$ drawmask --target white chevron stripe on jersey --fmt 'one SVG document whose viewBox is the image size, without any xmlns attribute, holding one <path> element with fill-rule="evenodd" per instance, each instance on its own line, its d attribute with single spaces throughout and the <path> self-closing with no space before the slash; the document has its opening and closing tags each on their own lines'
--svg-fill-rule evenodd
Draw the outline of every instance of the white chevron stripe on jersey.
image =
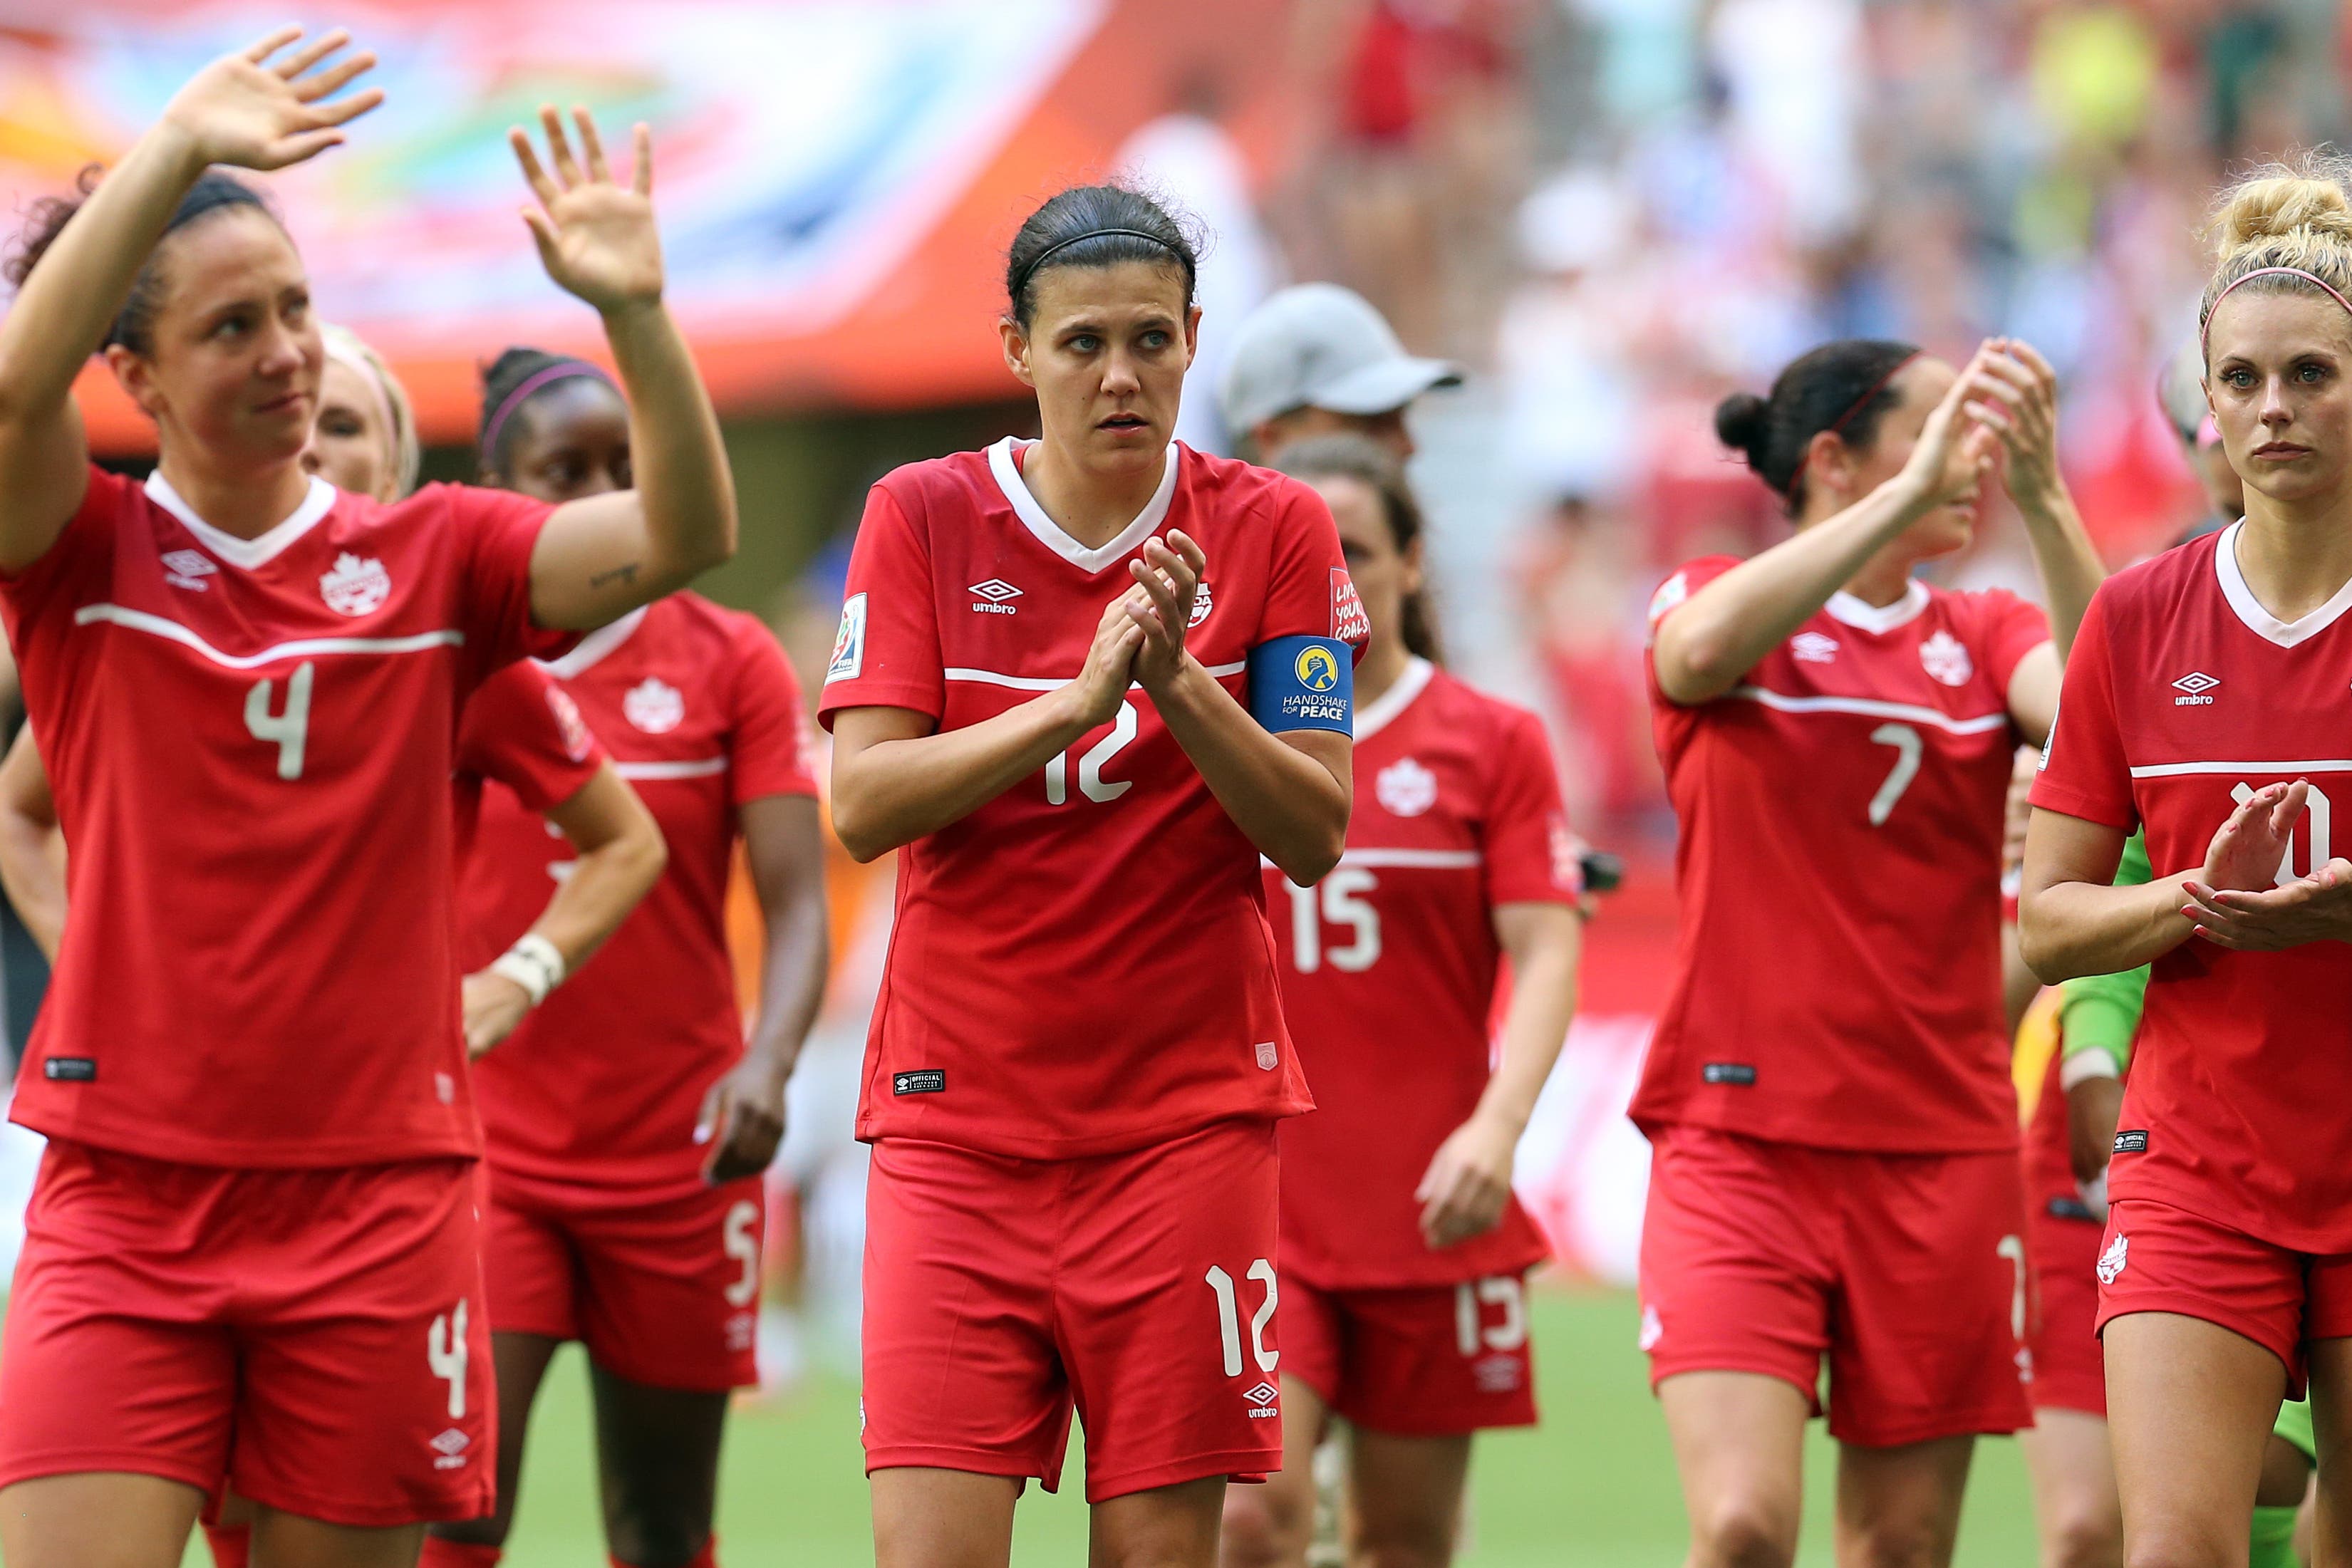
<svg viewBox="0 0 2352 1568">
<path fill-rule="evenodd" d="M 950 667 L 942 673 L 947 681 L 988 685 L 1019 690 L 1043 692 L 1057 690 L 1077 677 L 1053 678 L 1022 677 L 988 670 L 962 667 Z M 1213 677 L 1222 678 L 1243 674 L 1246 668 L 1245 661 L 1204 667 Z M 1140 689 L 1137 685 L 1129 689 Z"/>
<path fill-rule="evenodd" d="M 232 669 L 251 669 L 278 660 L 331 654 L 395 653 L 424 651 L 441 646 L 460 646 L 466 642 L 463 632 L 453 628 L 390 638 L 334 637 L 304 639 L 280 643 L 248 655 L 231 655 L 214 647 L 191 629 L 168 619 L 106 601 L 85 605 L 75 612 L 76 625 L 105 622 L 142 631 L 187 646 L 213 663 Z"/>
<path fill-rule="evenodd" d="M 2295 775 L 2316 772 L 2325 773 L 2352 772 L 2352 759 L 2317 759 L 2284 761 L 2201 761 L 2132 767 L 2129 773 L 2136 779 L 2197 775 Z"/>
<path fill-rule="evenodd" d="M 1927 726 L 1955 735 L 1980 734 L 1998 729 L 2011 722 L 2006 712 L 1958 719 L 1929 707 L 1873 699 L 1835 696 L 1793 696 L 1754 686 L 1744 685 L 1733 688 L 1727 695 L 1758 703 L 1775 711 L 1795 714 L 1834 713 L 1894 719 Z"/>
<path fill-rule="evenodd" d="M 1344 852 L 1339 865 L 1397 869 L 1472 869 L 1484 863 L 1483 852 L 1475 851 L 1396 849 L 1350 849 Z M 1276 869 L 1270 860 L 1261 856 L 1261 869 Z"/>
<path fill-rule="evenodd" d="M 667 780 L 715 776 L 725 772 L 729 766 L 729 758 L 721 757 L 689 760 L 643 762 L 615 762 L 615 770 L 623 779 L 645 780 Z"/>
</svg>

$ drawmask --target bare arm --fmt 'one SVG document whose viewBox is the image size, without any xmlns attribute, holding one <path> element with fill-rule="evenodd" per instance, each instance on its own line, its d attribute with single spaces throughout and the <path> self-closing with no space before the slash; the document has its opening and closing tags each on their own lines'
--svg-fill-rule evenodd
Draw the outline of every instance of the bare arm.
<svg viewBox="0 0 2352 1568">
<path fill-rule="evenodd" d="M 1343 852 L 1352 801 L 1351 737 L 1337 732 L 1304 729 L 1271 734 L 1233 697 L 1183 644 L 1193 597 L 1206 561 L 1199 545 L 1180 530 L 1171 530 L 1166 543 L 1151 539 L 1133 570 L 1145 599 L 1130 594 L 1121 604 L 1142 636 L 1135 659 L 1137 679 L 1223 809 L 1263 855 L 1299 885 L 1310 885 L 1332 870 Z"/>
<path fill-rule="evenodd" d="M 570 503 L 556 509 L 541 532 L 531 561 L 532 613 L 541 626 L 590 630 L 676 589 L 734 553 L 737 524 L 734 492 L 717 419 L 683 335 L 663 304 L 664 269 L 653 207 L 650 132 L 642 123 L 635 129 L 635 169 L 629 187 L 614 183 L 592 120 L 584 110 L 572 110 L 582 149 L 576 155 L 554 109 L 541 110 L 554 174 L 541 167 L 526 134 L 518 129 L 509 138 L 540 206 L 524 213 L 548 273 L 558 285 L 598 309 L 628 402 L 635 489 Z"/>
<path fill-rule="evenodd" d="M 1963 406 L 1987 391 L 1981 350 L 1930 416 L 1903 471 L 1849 508 L 1802 530 L 1710 581 L 1666 616 L 1655 632 L 1654 663 L 1660 687 L 1670 701 L 1687 706 L 1719 697 L 1737 685 L 1766 653 L 1815 613 L 1880 550 L 1928 513 L 1967 493 L 1990 470 L 1996 436 L 1971 417 Z"/>
<path fill-rule="evenodd" d="M 613 934 L 657 882 L 667 863 L 667 846 L 650 811 L 608 761 L 577 792 L 545 813 L 575 849 L 577 857 L 529 933 L 551 942 L 563 958 L 565 976 L 573 975 Z M 462 992 L 468 1052 L 479 1056 L 510 1033 L 532 1006 L 530 996 L 516 981 L 486 968 L 466 977 Z"/>
<path fill-rule="evenodd" d="M 750 873 L 764 916 L 765 933 L 760 1010 L 741 1062 L 711 1090 L 698 1119 L 697 1136 L 715 1145 L 705 1175 L 713 1185 L 761 1173 L 771 1164 L 785 1133 L 785 1090 L 822 1000 L 829 956 L 822 829 L 816 801 L 804 796 L 770 796 L 744 803 L 741 815 Z"/>
<path fill-rule="evenodd" d="M 835 717 L 832 797 L 835 832 L 853 858 L 864 862 L 953 823 L 1040 769 L 1091 729 L 1111 719 L 1124 699 L 1140 635 L 1117 602 L 1105 612 L 1082 674 L 1071 682 L 981 723 L 940 733 L 930 716 L 900 707 L 862 707 L 841 710 Z"/>
<path fill-rule="evenodd" d="M 2000 434 L 2005 455 L 2007 487 L 2021 515 L 2047 601 L 2057 665 L 2063 665 L 2093 595 L 2107 573 L 2083 524 L 2058 465 L 2055 372 L 2039 352 L 2021 340 L 1995 340 L 1996 352 L 1982 360 L 1990 401 L 1979 400 L 1978 417 Z M 2055 707 L 2054 671 L 2050 696 Z"/>
<path fill-rule="evenodd" d="M 2190 935 L 2191 925 L 2179 912 L 2184 899 L 2181 876 L 2160 877 L 2141 884 L 2115 885 L 2113 880 L 2126 835 L 2122 830 L 2036 807 L 2029 823 L 2021 891 L 2020 942 L 2027 964 L 2045 983 L 2136 967 L 2173 948 Z"/>
<path fill-rule="evenodd" d="M 60 232 L 0 322 L 0 570 L 17 571 L 44 555 L 80 504 L 87 482 L 87 448 L 79 413 L 69 393 L 75 377 L 101 345 L 181 199 L 211 163 L 269 170 L 302 161 L 343 140 L 335 129 L 375 106 L 383 96 L 373 89 L 331 105 L 321 101 L 374 64 L 364 52 L 308 75 L 349 40 L 337 31 L 273 64 L 268 58 L 301 35 L 289 26 L 237 54 L 215 61 L 188 82 Z"/>
<path fill-rule="evenodd" d="M 58 828 L 52 790 L 29 724 L 22 728 L 0 766 L 0 883 L 37 946 L 53 965 L 57 959 L 66 913 L 65 847 Z"/>
<path fill-rule="evenodd" d="M 1498 1063 L 1472 1116 L 1442 1145 L 1415 1192 L 1423 1207 L 1420 1222 L 1425 1240 L 1435 1249 L 1487 1233 L 1499 1222 L 1508 1197 L 1516 1147 L 1566 1040 L 1576 1009 L 1583 917 L 1570 904 L 1519 903 L 1496 906 L 1491 918 L 1511 965 L 1512 996 L 1501 1028 Z"/>
</svg>

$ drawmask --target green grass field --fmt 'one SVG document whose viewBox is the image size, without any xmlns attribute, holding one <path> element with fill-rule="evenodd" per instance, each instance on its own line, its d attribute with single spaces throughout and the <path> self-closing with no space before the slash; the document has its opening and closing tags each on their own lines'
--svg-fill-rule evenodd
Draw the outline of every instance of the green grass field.
<svg viewBox="0 0 2352 1568">
<path fill-rule="evenodd" d="M 1546 1422 L 1539 1429 L 1483 1437 L 1474 1469 L 1475 1546 L 1462 1568 L 1656 1568 L 1679 1562 L 1684 1547 L 1682 1513 L 1663 1424 L 1645 1385 L 1633 1301 L 1623 1294 L 1541 1291 L 1535 1302 L 1537 1359 Z M 732 1565 L 779 1563 L 844 1568 L 872 1562 L 854 1386 L 819 1381 L 786 1400 L 740 1406 L 730 1430 L 719 1525 L 723 1560 Z M 584 1376 L 576 1352 L 566 1350 L 541 1399 L 507 1568 L 576 1568 L 603 1562 L 590 1460 Z M 2027 1487 L 2016 1443 L 1995 1439 L 1979 1446 L 1958 1562 L 2010 1568 L 2036 1561 Z M 1014 1563 L 1021 1568 L 1075 1568 L 1085 1562 L 1086 1515 L 1076 1454 L 1059 1497 L 1031 1491 L 1021 1505 Z M 1831 1448 L 1817 1427 L 1808 1458 L 1809 1501 L 1801 1563 L 1828 1564 Z"/>
</svg>

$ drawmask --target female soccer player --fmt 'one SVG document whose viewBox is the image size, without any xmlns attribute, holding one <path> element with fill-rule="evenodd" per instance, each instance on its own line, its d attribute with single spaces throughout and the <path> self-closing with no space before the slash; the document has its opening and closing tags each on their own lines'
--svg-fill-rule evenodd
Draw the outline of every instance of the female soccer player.
<svg viewBox="0 0 2352 1568">
<path fill-rule="evenodd" d="M 2352 863 L 2332 854 L 2328 789 L 2349 764 L 2324 757 L 2352 715 L 2352 634 L 2339 625 L 2352 594 L 2352 202 L 2341 165 L 2315 160 L 2300 173 L 2273 170 L 2236 188 L 2217 222 L 2221 255 L 2200 312 L 2208 396 L 2230 464 L 2246 486 L 2242 520 L 2117 576 L 2093 602 L 2035 797 L 2026 862 L 2023 936 L 2028 958 L 2048 980 L 2153 965 L 2107 1186 L 2113 1204 L 2097 1267 L 2107 1396 L 2129 1562 L 2239 1562 L 2280 1396 L 2308 1385 L 2321 1439 L 2315 1560 L 2342 1562 L 2352 1549 L 2347 1482 L 2328 1450 L 2352 1398 L 2352 1189 L 2340 1152 L 2340 996 L 2352 981 Z M 2112 884 L 2126 832 L 2142 826 L 2153 878 L 2138 885 Z"/>
<path fill-rule="evenodd" d="M 1545 735 L 1535 716 L 1477 692 L 1441 670 L 1423 585 L 1421 509 L 1391 456 L 1364 437 L 1344 435 L 1307 440 L 1283 454 L 1282 470 L 1315 486 L 1330 507 L 1371 632 L 1357 677 L 1354 769 L 1360 780 L 1340 866 L 1311 888 L 1268 876 L 1286 1016 L 1318 1108 L 1281 1129 L 1285 1466 L 1266 1487 L 1228 1494 L 1224 1561 L 1229 1568 L 1305 1568 L 1315 1511 L 1311 1458 L 1330 1411 L 1350 1422 L 1350 1561 L 1439 1568 L 1452 1559 L 1474 1431 L 1536 1420 L 1522 1276 L 1549 1249 L 1509 1190 L 1515 1147 L 1573 1017 L 1580 934 L 1578 869 Z M 1512 991 L 1491 1071 L 1488 1025 L 1501 959 L 1509 956 Z"/>
<path fill-rule="evenodd" d="M 1210 1565 L 1215 1555 L 1224 1481 L 1280 1465 L 1274 1121 L 1310 1105 L 1282 1019 L 1258 860 L 1311 884 L 1337 862 L 1349 821 L 1350 664 L 1367 630 L 1326 507 L 1305 485 L 1170 441 L 1197 326 L 1194 247 L 1167 212 L 1137 192 L 1100 185 L 1064 191 L 1026 219 L 1012 245 L 1002 336 L 1008 366 L 1036 392 L 1043 436 L 907 466 L 875 486 L 857 539 L 820 716 L 835 727 L 835 826 L 861 861 L 901 847 L 898 918 L 871 1037 L 858 1136 L 872 1143 L 865 1322 L 865 1441 L 883 1568 L 1004 1561 L 1024 1477 L 1055 1484 L 1073 1402 L 1084 1422 L 1097 1563 Z"/>
<path fill-rule="evenodd" d="M 509 1007 L 536 1009 L 474 1070 L 489 1174 L 485 1273 L 499 1400 L 499 1503 L 489 1518 L 436 1526 L 424 1560 L 441 1568 L 490 1568 L 509 1530 L 530 1412 L 552 1353 L 568 1338 L 583 1341 L 590 1358 L 608 1549 L 629 1568 L 708 1568 L 722 1429 L 730 1389 L 757 1383 L 754 1349 L 765 1171 L 782 1136 L 785 1086 L 819 1003 L 827 962 L 821 835 L 800 690 L 772 636 L 753 618 L 678 592 L 620 619 L 549 665 L 650 807 L 670 850 L 668 871 L 593 969 L 548 994 L 563 969 L 505 980 Z M 480 469 L 485 482 L 561 506 L 628 484 L 630 411 L 608 375 L 584 361 L 510 348 L 485 376 Z M 491 789 L 460 884 L 467 963 L 504 951 L 574 862 L 550 859 L 548 836 L 525 800 Z M 723 929 L 724 891 L 739 840 L 767 918 L 761 1009 L 748 1050 Z"/>
<path fill-rule="evenodd" d="M 2053 376 L 2026 345 L 1989 341 L 1960 372 L 1906 344 L 1846 340 L 1811 350 L 1782 371 L 1769 400 L 1736 394 L 1717 411 L 1718 432 L 1789 505 L 1798 533 L 1749 560 L 1702 559 L 1672 576 L 1653 601 L 1652 693 L 1659 746 L 1681 827 L 1679 971 L 1631 1110 L 1654 1147 L 1642 1260 L 1643 1342 L 1675 1443 L 1699 1564 L 1787 1562 L 1796 1546 L 1801 1432 L 1827 1356 L 1830 1429 L 1842 1445 L 1837 1511 L 1842 1561 L 1947 1562 L 1975 1433 L 2023 1427 L 2024 1216 L 1998 957 L 2003 807 L 2018 739 L 2039 740 L 2055 706 L 2061 653 L 2100 573 L 2056 468 Z M 2002 465 L 2055 612 L 2059 648 L 2039 612 L 2004 592 L 1954 593 L 1915 580 L 1919 562 L 1961 548 Z"/>
<path fill-rule="evenodd" d="M 298 255 L 255 193 L 211 166 L 279 168 L 326 150 L 380 95 L 333 96 L 373 63 L 287 28 L 198 72 L 95 190 L 37 212 L 0 344 L 0 591 L 73 860 L 60 959 L 12 1114 L 50 1138 L 0 1352 L 0 1554 L 16 1565 L 174 1564 L 205 1494 L 224 1483 L 256 1503 L 255 1555 L 274 1565 L 399 1563 L 413 1559 L 425 1519 L 484 1512 L 491 1503 L 471 1107 L 456 999 L 450 779 L 459 706 L 498 667 L 616 617 L 730 553 L 735 515 L 715 419 L 662 295 L 644 130 L 634 186 L 614 184 L 583 112 L 584 166 L 552 110 L 544 111 L 554 172 L 514 133 L 538 204 L 526 218 L 551 278 L 600 311 L 637 413 L 638 490 L 564 507 L 439 486 L 393 507 L 343 494 L 304 472 L 322 353 Z M 70 383 L 100 348 L 121 385 L 157 423 L 162 459 L 143 487 L 89 465 Z"/>
</svg>

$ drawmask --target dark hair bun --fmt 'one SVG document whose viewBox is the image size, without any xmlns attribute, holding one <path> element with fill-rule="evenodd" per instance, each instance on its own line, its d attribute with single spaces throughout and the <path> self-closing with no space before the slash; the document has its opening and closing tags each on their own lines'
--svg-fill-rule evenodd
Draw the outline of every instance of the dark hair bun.
<svg viewBox="0 0 2352 1568">
<path fill-rule="evenodd" d="M 1759 465 L 1760 455 L 1768 438 L 1771 405 L 1765 399 L 1750 392 L 1742 391 L 1730 393 L 1718 403 L 1714 417 L 1715 431 L 1719 440 L 1727 446 L 1746 455 L 1752 466 Z"/>
</svg>

